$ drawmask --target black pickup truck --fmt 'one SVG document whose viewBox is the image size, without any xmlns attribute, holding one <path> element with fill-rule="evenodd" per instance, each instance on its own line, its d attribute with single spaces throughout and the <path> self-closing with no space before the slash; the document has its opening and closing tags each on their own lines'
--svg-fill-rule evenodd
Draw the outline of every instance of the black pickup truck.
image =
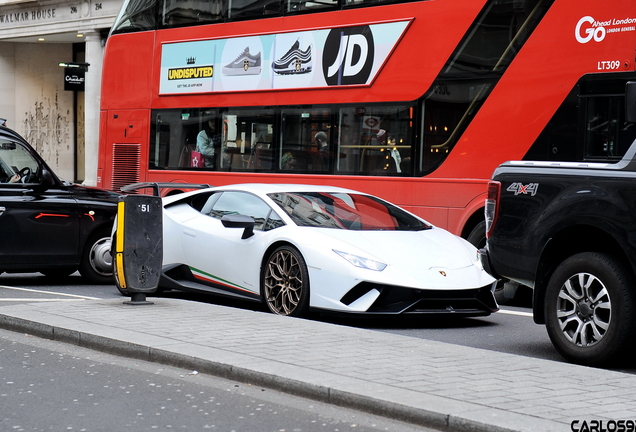
<svg viewBox="0 0 636 432">
<path fill-rule="evenodd" d="M 487 245 L 480 252 L 483 265 L 495 277 L 524 285 L 533 289 L 533 313 L 536 324 L 545 324 L 553 345 L 567 360 L 586 365 L 603 365 L 625 358 L 635 347 L 636 325 L 636 81 L 623 83 L 625 106 L 615 105 L 621 112 L 620 121 L 596 124 L 591 120 L 584 129 L 585 134 L 604 134 L 605 140 L 598 142 L 606 148 L 624 146 L 623 156 L 603 162 L 545 162 L 528 161 L 506 162 L 496 169 L 490 182 L 486 203 Z"/>
</svg>

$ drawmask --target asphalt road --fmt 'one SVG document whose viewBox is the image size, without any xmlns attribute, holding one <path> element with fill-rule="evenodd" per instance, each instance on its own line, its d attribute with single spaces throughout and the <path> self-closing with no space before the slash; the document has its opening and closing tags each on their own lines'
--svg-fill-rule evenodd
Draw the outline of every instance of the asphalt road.
<svg viewBox="0 0 636 432">
<path fill-rule="evenodd" d="M 311 319 L 349 326 L 354 326 L 407 336 L 490 350 L 555 361 L 564 361 L 552 346 L 544 326 L 534 324 L 530 307 L 502 306 L 500 311 L 487 317 L 471 318 L 433 316 L 429 317 L 416 316 L 404 317 L 346 317 L 323 314 L 312 315 Z M 120 298 L 124 301 L 129 298 L 121 296 L 114 286 L 104 286 L 86 285 L 81 277 L 78 273 L 58 282 L 37 274 L 0 275 L 0 306 L 15 302 L 42 301 L 80 301 L 86 298 Z M 177 298 L 264 311 L 264 308 L 257 304 L 175 291 L 170 291 L 161 295 Z M 636 374 L 636 362 L 621 368 L 622 372 Z"/>
<path fill-rule="evenodd" d="M 389 431 L 400 432 L 425 432 L 433 430 L 297 397 L 267 389 L 168 366 L 123 358 L 71 345 L 29 336 L 0 329 L 0 431 L 136 431 L 173 430 L 201 432 L 205 430 L 230 431 L 369 432 Z"/>
</svg>

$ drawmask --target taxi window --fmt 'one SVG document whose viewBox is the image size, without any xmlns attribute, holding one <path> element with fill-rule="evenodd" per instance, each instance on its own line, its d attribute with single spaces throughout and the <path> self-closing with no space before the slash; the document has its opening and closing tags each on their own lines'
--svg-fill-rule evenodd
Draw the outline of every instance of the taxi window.
<svg viewBox="0 0 636 432">
<path fill-rule="evenodd" d="M 39 183 L 39 166 L 37 162 L 23 145 L 17 142 L 2 138 L 0 141 L 0 183 Z"/>
</svg>

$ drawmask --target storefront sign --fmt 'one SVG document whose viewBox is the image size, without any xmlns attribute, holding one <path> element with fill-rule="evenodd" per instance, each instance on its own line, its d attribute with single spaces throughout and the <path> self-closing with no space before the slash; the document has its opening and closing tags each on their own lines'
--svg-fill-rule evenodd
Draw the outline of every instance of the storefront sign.
<svg viewBox="0 0 636 432">
<path fill-rule="evenodd" d="M 33 23 L 45 20 L 52 20 L 56 18 L 56 8 L 50 8 L 48 9 L 42 9 L 22 11 L 4 14 L 0 14 L 0 23 Z"/>
<path fill-rule="evenodd" d="M 84 0 L 67 2 L 58 2 L 53 6 L 32 7 L 35 2 L 29 1 L 16 1 L 4 2 L 0 0 L 0 28 L 3 32 L 3 37 L 11 36 L 3 31 L 11 29 L 28 29 L 30 34 L 34 35 L 39 33 L 37 26 L 48 26 L 53 23 L 59 24 L 58 32 L 77 31 L 76 23 L 89 19 L 107 19 L 110 24 L 121 7 L 121 0 L 98 1 Z M 90 26 L 98 28 L 104 27 L 103 23 L 91 22 Z M 51 29 L 47 28 L 44 34 L 49 34 Z"/>
<path fill-rule="evenodd" d="M 68 68 L 64 68 L 64 91 L 84 91 L 85 87 L 85 73 L 84 69 L 80 68 L 70 68 L 66 67 Z"/>
</svg>

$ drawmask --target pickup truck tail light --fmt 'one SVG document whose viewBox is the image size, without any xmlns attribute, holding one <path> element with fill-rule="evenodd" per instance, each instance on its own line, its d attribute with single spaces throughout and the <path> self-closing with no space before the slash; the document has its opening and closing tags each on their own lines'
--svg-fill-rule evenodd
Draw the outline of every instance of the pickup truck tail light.
<svg viewBox="0 0 636 432">
<path fill-rule="evenodd" d="M 487 197 L 485 201 L 485 211 L 486 233 L 486 237 L 489 238 L 496 223 L 497 218 L 498 214 L 498 210 L 501 186 L 501 183 L 496 181 L 490 181 L 488 184 L 488 188 Z"/>
</svg>

